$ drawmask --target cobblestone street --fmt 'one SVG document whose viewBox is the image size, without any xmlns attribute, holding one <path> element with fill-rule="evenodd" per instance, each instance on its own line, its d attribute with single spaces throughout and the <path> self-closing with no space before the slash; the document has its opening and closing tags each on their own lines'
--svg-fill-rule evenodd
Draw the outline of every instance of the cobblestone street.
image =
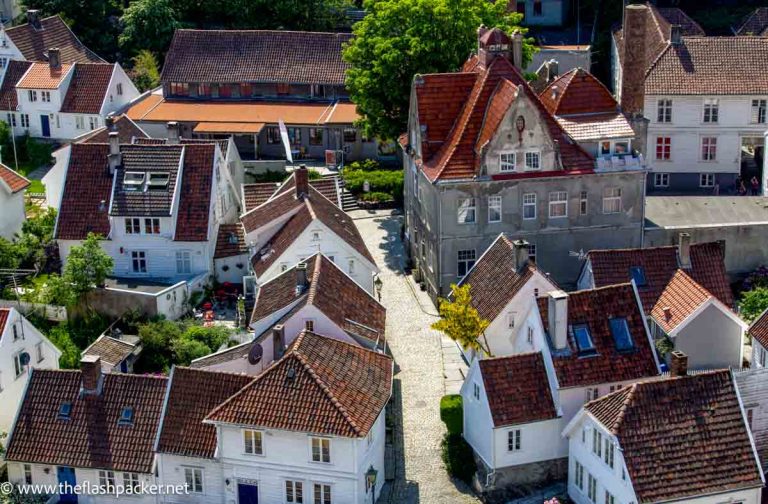
<svg viewBox="0 0 768 504">
<path fill-rule="evenodd" d="M 456 393 L 463 364 L 458 356 L 458 348 L 449 340 L 444 340 L 439 333 L 429 328 L 436 319 L 436 310 L 427 295 L 412 286 L 410 278 L 403 275 L 404 250 L 400 237 L 401 218 L 395 215 L 355 220 L 380 269 L 383 282 L 382 301 L 387 309 L 387 337 L 395 360 L 394 395 L 392 404 L 398 424 L 395 430 L 396 478 L 393 485 L 388 485 L 378 502 L 385 503 L 410 504 L 416 503 L 431 504 L 474 503 L 479 502 L 466 487 L 455 484 L 447 476 L 440 457 L 440 443 L 445 431 L 439 416 L 439 400 L 447 391 Z M 353 219 L 361 216 L 362 212 L 352 212 Z"/>
</svg>

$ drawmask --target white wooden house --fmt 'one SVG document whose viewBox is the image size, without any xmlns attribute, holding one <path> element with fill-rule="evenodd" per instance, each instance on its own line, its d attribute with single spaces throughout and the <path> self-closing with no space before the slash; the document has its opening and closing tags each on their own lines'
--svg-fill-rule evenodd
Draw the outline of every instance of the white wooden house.
<svg viewBox="0 0 768 504">
<path fill-rule="evenodd" d="M 26 188 L 31 184 L 26 178 L 4 165 L 0 163 L 0 237 L 10 240 L 20 231 L 26 218 L 24 197 Z"/>
</svg>

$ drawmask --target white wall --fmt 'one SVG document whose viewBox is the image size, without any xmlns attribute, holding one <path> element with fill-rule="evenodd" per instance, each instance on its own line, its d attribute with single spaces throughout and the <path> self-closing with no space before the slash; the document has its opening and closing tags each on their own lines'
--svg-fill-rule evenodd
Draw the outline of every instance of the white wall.
<svg viewBox="0 0 768 504">
<path fill-rule="evenodd" d="M 115 63 L 111 79 L 99 114 L 104 117 L 111 113 L 121 109 L 141 94 L 119 64 Z M 118 87 L 122 87 L 122 93 L 118 93 Z"/>
<path fill-rule="evenodd" d="M 19 191 L 15 193 L 8 191 L 4 183 L 0 182 L 0 236 L 9 240 L 13 238 L 16 233 L 20 232 L 25 219 L 25 211 L 24 198 L 25 190 Z"/>
<path fill-rule="evenodd" d="M 463 437 L 478 455 L 490 467 L 494 467 L 493 456 L 493 430 L 494 426 L 489 407 L 482 377 L 479 371 L 478 359 L 474 359 L 460 391 L 462 397 L 463 409 Z M 475 400 L 473 393 L 475 383 L 480 387 L 480 398 Z"/>
<path fill-rule="evenodd" d="M 45 186 L 46 192 L 46 204 L 51 208 L 59 210 L 70 156 L 71 152 L 71 144 L 68 144 L 63 147 L 53 152 L 52 155 L 55 160 L 54 164 L 48 172 L 43 176 L 42 181 Z"/>
<path fill-rule="evenodd" d="M 742 360 L 743 329 L 738 323 L 726 314 L 714 304 L 710 304 L 676 334 L 673 339 L 675 349 L 684 352 L 688 357 L 688 365 L 690 369 L 714 369 L 728 367 L 742 368 Z"/>
<path fill-rule="evenodd" d="M 161 453 L 157 455 L 158 483 L 164 485 L 186 485 L 185 467 L 199 468 L 203 470 L 203 494 L 191 493 L 181 496 L 167 496 L 160 498 L 160 502 L 179 504 L 197 504 L 224 503 L 225 487 L 222 464 L 218 460 L 193 457 L 187 457 Z"/>
</svg>

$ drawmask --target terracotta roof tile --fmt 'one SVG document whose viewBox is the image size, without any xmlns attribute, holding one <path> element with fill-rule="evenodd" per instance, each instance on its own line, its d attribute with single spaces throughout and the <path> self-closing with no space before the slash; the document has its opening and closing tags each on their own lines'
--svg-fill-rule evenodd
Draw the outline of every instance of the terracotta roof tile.
<svg viewBox="0 0 768 504">
<path fill-rule="evenodd" d="M 348 437 L 365 437 L 391 396 L 393 362 L 388 356 L 350 344 L 304 331 L 290 348 L 286 355 L 241 391 L 213 411 L 208 417 L 208 421 Z"/>
<path fill-rule="evenodd" d="M 99 114 L 108 92 L 110 81 L 114 72 L 115 64 L 76 64 L 72 78 L 62 104 L 60 112 L 67 113 Z"/>
<path fill-rule="evenodd" d="M 753 321 L 748 330 L 749 334 L 759 342 L 764 348 L 768 348 L 768 310 L 765 310 L 758 318 Z"/>
<path fill-rule="evenodd" d="M 738 27 L 734 28 L 735 35 L 742 36 L 765 36 L 768 32 L 768 7 L 759 7 L 743 18 Z"/>
<path fill-rule="evenodd" d="M 29 68 L 22 78 L 16 84 L 16 88 L 31 89 L 57 89 L 72 68 L 72 64 L 62 64 L 61 67 L 54 70 L 46 63 L 40 63 L 34 62 Z"/>
<path fill-rule="evenodd" d="M 215 158 L 215 144 L 184 144 L 184 160 L 183 177 L 181 183 L 181 192 L 176 223 L 175 241 L 207 241 L 212 194 L 214 185 L 213 177 Z"/>
<path fill-rule="evenodd" d="M 77 371 L 45 370 L 34 369 L 31 373 L 30 381 L 8 444 L 7 459 L 12 461 L 142 473 L 152 473 L 154 457 L 153 446 L 160 419 L 167 382 L 167 378 L 122 374 L 107 374 L 103 376 L 103 389 L 99 395 L 81 395 L 81 373 Z M 134 417 L 132 425 L 120 425 L 118 421 L 125 407 L 133 407 Z M 65 420 L 58 419 L 58 410 L 63 403 L 71 403 L 71 419 Z"/>
<path fill-rule="evenodd" d="M 531 422 L 553 419 L 558 416 L 553 401 L 552 392 L 541 352 L 486 359 L 478 361 L 495 428 Z"/>
<path fill-rule="evenodd" d="M 304 205 L 299 211 L 289 218 L 261 249 L 251 259 L 252 268 L 257 275 L 262 275 L 269 267 L 273 265 L 290 246 L 313 222 L 313 215 L 308 205 Z"/>
<path fill-rule="evenodd" d="M 632 486 L 640 503 L 669 501 L 748 488 L 762 487 L 762 478 L 731 373 L 725 370 L 702 374 L 636 383 L 617 392 L 588 403 L 585 408 L 616 436 L 625 460 Z"/>
<path fill-rule="evenodd" d="M 0 163 L 0 178 L 10 189 L 12 193 L 16 193 L 27 188 L 30 184 L 29 180 L 10 168 Z"/>
<path fill-rule="evenodd" d="M 6 34 L 20 51 L 25 59 L 29 61 L 47 61 L 49 48 L 59 48 L 61 63 L 71 63 L 104 62 L 101 58 L 84 46 L 60 17 L 56 16 L 40 19 L 41 29 L 36 29 L 29 23 L 5 29 Z"/>
<path fill-rule="evenodd" d="M 2 337 L 3 331 L 4 333 L 6 323 L 10 315 L 10 309 L 8 308 L 0 308 L 0 338 Z"/>
<path fill-rule="evenodd" d="M 82 353 L 82 355 L 92 355 L 100 357 L 102 363 L 108 364 L 111 367 L 117 366 L 136 351 L 136 345 L 126 341 L 102 335 L 87 348 Z"/>
<path fill-rule="evenodd" d="M 666 287 L 651 310 L 651 315 L 659 326 L 668 334 L 703 304 L 713 297 L 711 293 L 701 286 L 682 270 L 678 269 L 668 283 Z"/>
<path fill-rule="evenodd" d="M 645 316 L 637 302 L 632 286 L 626 283 L 612 286 L 569 293 L 567 302 L 568 346 L 563 350 L 552 349 L 552 356 L 560 388 L 576 387 L 640 379 L 655 376 L 659 373 L 654 354 L 644 323 Z M 625 318 L 633 346 L 632 350 L 619 350 L 610 328 L 611 318 Z M 572 324 L 587 324 L 594 347 L 594 351 L 580 356 L 572 329 Z M 544 328 L 548 331 L 548 297 L 539 297 L 538 304 Z"/>
<path fill-rule="evenodd" d="M 342 59 L 342 45 L 351 39 L 351 34 L 289 31 L 251 30 L 186 30 L 176 30 L 167 54 L 161 77 L 162 82 L 251 82 L 310 83 L 343 85 L 348 65 Z"/>
<path fill-rule="evenodd" d="M 272 222 L 279 217 L 284 217 L 297 211 L 303 204 L 302 200 L 296 198 L 294 192 L 285 192 L 248 211 L 240 217 L 242 223 L 246 234 L 254 231 Z"/>
<path fill-rule="evenodd" d="M 733 308 L 735 304 L 734 298 L 725 265 L 725 241 L 718 241 L 695 244 L 691 245 L 691 276 L 729 308 Z"/>
<path fill-rule="evenodd" d="M 16 89 L 16 84 L 26 72 L 32 64 L 31 62 L 23 61 L 10 60 L 7 65 L 5 75 L 2 81 L 2 85 L 0 88 L 0 110 L 11 111 L 16 111 L 18 106 L 18 99 Z"/>
<path fill-rule="evenodd" d="M 113 125 L 110 130 L 105 126 L 87 133 L 75 139 L 76 143 L 109 143 L 109 131 L 117 131 L 120 144 L 131 144 L 141 139 L 148 139 L 147 134 L 125 115 L 121 115 L 113 118 Z"/>
<path fill-rule="evenodd" d="M 249 376 L 198 370 L 182 367 L 175 367 L 172 372 L 169 387 L 170 387 L 159 436 L 157 449 L 159 453 L 173 454 L 190 457 L 213 458 L 215 454 L 217 443 L 215 426 L 203 423 L 204 418 L 215 408 L 251 382 L 254 378 Z"/>
<path fill-rule="evenodd" d="M 581 68 L 575 68 L 563 74 L 550 83 L 539 95 L 545 107 L 553 114 L 557 116 L 579 114 L 602 113 L 611 113 L 617 111 L 618 105 L 608 89 L 600 81 L 587 71 Z"/>
<path fill-rule="evenodd" d="M 248 212 L 253 209 L 269 200 L 274 193 L 278 186 L 278 184 L 269 182 L 267 183 L 257 183 L 243 184 L 242 187 L 244 201 L 243 204 L 244 212 Z"/>
<path fill-rule="evenodd" d="M 214 255 L 214 259 L 221 258 L 230 257 L 248 253 L 248 249 L 242 227 L 239 223 L 237 224 L 221 224 L 218 231 L 215 251 Z"/>
<path fill-rule="evenodd" d="M 576 141 L 580 142 L 599 139 L 628 138 L 634 138 L 635 133 L 625 115 L 620 112 L 614 112 L 606 114 L 595 114 L 575 115 L 564 117 L 557 117 L 557 121 L 566 132 Z"/>
</svg>

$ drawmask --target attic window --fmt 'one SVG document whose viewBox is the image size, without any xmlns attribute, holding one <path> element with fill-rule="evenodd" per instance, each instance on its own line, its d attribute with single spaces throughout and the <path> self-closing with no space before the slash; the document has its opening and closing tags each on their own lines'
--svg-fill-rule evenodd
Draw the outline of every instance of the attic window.
<svg viewBox="0 0 768 504">
<path fill-rule="evenodd" d="M 143 183 L 144 183 L 145 175 L 143 172 L 134 172 L 128 171 L 125 172 L 123 184 L 126 190 L 138 190 Z"/>
<path fill-rule="evenodd" d="M 586 324 L 573 324 L 572 329 L 573 335 L 577 345 L 579 354 L 590 354 L 595 353 L 595 348 L 588 325 Z"/>
<path fill-rule="evenodd" d="M 629 330 L 626 318 L 621 317 L 619 318 L 613 318 L 609 319 L 610 329 L 615 342 L 616 348 L 619 351 L 633 350 L 634 346 Z"/>
<path fill-rule="evenodd" d="M 151 171 L 148 175 L 147 185 L 149 189 L 162 189 L 167 187 L 169 182 L 170 175 L 167 173 L 151 173 Z"/>
<path fill-rule="evenodd" d="M 61 404 L 59 408 L 57 417 L 61 420 L 68 420 L 71 418 L 71 414 L 72 404 L 67 402 Z"/>
<path fill-rule="evenodd" d="M 132 407 L 125 407 L 121 412 L 120 419 L 119 417 L 118 424 L 121 425 L 132 425 L 134 417 L 134 411 Z"/>
<path fill-rule="evenodd" d="M 630 269 L 630 274 L 635 283 L 639 287 L 646 286 L 647 284 L 644 268 L 641 266 L 631 266 Z"/>
<path fill-rule="evenodd" d="M 236 233 L 232 232 L 230 232 L 228 236 L 228 243 L 231 244 L 237 244 L 239 243 L 239 239 Z"/>
</svg>

